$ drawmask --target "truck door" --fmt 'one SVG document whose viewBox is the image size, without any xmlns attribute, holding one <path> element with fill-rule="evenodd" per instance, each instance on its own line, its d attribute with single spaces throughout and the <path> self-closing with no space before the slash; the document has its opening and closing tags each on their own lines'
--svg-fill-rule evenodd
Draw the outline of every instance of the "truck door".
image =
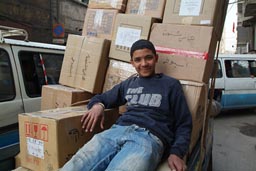
<svg viewBox="0 0 256 171">
<path fill-rule="evenodd" d="M 225 92 L 223 100 L 223 105 L 227 108 L 242 108 L 246 107 L 255 106 L 256 104 L 255 97 L 256 99 L 255 78 L 251 70 L 250 64 L 253 64 L 254 61 L 251 61 L 245 58 L 244 59 L 240 58 L 241 59 L 233 59 L 225 60 L 226 69 L 226 73 L 227 77 L 225 81 Z M 228 72 L 228 68 L 230 68 L 229 70 Z"/>
<path fill-rule="evenodd" d="M 20 89 L 19 80 L 14 59 L 11 50 L 10 46 L 7 44 L 1 44 L 0 49 L 0 128 L 2 128 L 8 125 L 13 125 L 11 124 L 17 123 L 17 115 L 24 112 L 24 108 L 21 96 Z"/>
<path fill-rule="evenodd" d="M 23 98 L 24 108 L 25 112 L 29 112 L 40 111 L 41 105 L 41 90 L 43 85 L 50 84 L 57 84 L 59 79 L 60 73 L 63 57 L 64 51 L 42 48 L 37 48 L 17 46 L 11 46 L 14 53 L 15 59 L 17 63 L 17 68 L 18 74 L 20 78 L 21 93 Z"/>
</svg>

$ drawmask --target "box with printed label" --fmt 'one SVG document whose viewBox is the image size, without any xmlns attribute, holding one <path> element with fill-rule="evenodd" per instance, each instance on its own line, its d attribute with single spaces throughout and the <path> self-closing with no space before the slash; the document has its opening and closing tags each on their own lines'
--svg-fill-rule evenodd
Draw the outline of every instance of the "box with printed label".
<svg viewBox="0 0 256 171">
<path fill-rule="evenodd" d="M 211 73 L 214 60 L 214 56 L 216 48 L 217 41 L 214 35 L 213 28 L 209 26 L 201 26 L 166 24 L 154 24 L 151 32 L 150 39 L 155 46 L 157 52 L 159 56 L 157 65 L 156 66 L 156 71 L 164 73 L 177 79 L 188 80 L 208 83 L 209 79 Z"/>
<path fill-rule="evenodd" d="M 115 9 L 119 10 L 123 12 L 125 12 L 127 0 L 90 0 L 88 6 L 89 8 L 104 9 Z"/>
<path fill-rule="evenodd" d="M 148 16 L 144 16 L 132 14 L 118 14 L 116 20 L 114 29 L 113 38 L 111 44 L 109 57 L 115 59 L 123 61 L 130 62 L 131 57 L 130 56 L 130 49 L 133 43 L 138 40 L 141 39 L 148 39 L 149 37 L 151 27 L 153 23 L 158 21 L 158 20 Z"/>
<path fill-rule="evenodd" d="M 85 36 L 90 36 L 104 38 L 111 40 L 112 38 L 113 29 L 116 17 L 117 13 L 118 15 L 118 10 L 102 9 L 89 9 L 91 8 L 87 9 L 87 10 L 84 22 L 83 30 L 82 35 Z"/>
<path fill-rule="evenodd" d="M 200 25 L 204 25 L 213 26 L 218 36 L 221 36 L 222 31 L 226 13 L 227 4 L 226 0 L 167 0 L 166 3 L 164 15 L 163 19 L 163 23 L 174 24 L 185 24 Z"/>
<path fill-rule="evenodd" d="M 58 108 L 69 107 L 73 104 L 90 99 L 93 95 L 93 94 L 80 89 L 78 89 L 62 85 L 56 84 L 58 85 L 44 85 L 42 88 L 42 89 L 41 110 L 44 110 Z"/>
<path fill-rule="evenodd" d="M 94 94 L 102 92 L 104 81 L 105 74 L 107 69 L 108 61 L 108 57 L 110 44 L 110 40 L 95 37 L 91 37 L 74 35 L 69 35 L 63 61 L 59 82 L 60 84 L 76 88 L 81 89 Z"/>
<path fill-rule="evenodd" d="M 143 15 L 150 16 L 154 18 L 157 18 L 162 19 L 165 6 L 165 4 L 166 0 L 128 0 L 125 14 L 132 14 Z"/>
<path fill-rule="evenodd" d="M 85 105 L 84 107 L 61 108 L 57 109 L 41 111 L 31 113 L 19 114 L 19 124 L 20 146 L 20 152 L 21 166 L 33 170 L 39 171 L 52 170 L 56 170 L 64 165 L 77 151 L 80 148 L 92 137 L 94 133 L 101 131 L 98 124 L 94 132 L 84 132 L 81 126 L 81 117 L 86 111 Z M 118 110 L 114 109 L 109 110 L 104 110 L 106 115 L 104 124 L 106 129 L 110 127 L 116 120 L 118 116 Z"/>
</svg>

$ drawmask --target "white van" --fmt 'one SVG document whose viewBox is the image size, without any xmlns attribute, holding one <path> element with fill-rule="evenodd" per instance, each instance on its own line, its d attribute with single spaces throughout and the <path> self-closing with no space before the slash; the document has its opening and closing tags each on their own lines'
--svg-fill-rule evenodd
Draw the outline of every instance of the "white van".
<svg viewBox="0 0 256 171">
<path fill-rule="evenodd" d="M 47 84 L 57 84 L 59 79 L 64 54 L 65 46 L 41 43 L 10 39 L 5 38 L 5 35 L 23 35 L 27 39 L 26 31 L 18 29 L 3 27 L 0 26 L 0 152 L 1 154 L 0 159 L 0 168 L 3 168 L 7 166 L 8 158 L 13 157 L 16 152 L 13 147 L 17 147 L 18 152 L 18 139 L 19 141 L 18 132 L 18 114 L 26 112 L 39 111 L 41 103 L 41 86 Z M 5 160 L 5 164 L 1 165 L 2 164 Z M 6 168 L 7 171 L 9 168 Z"/>
<path fill-rule="evenodd" d="M 223 110 L 228 109 L 248 108 L 252 107 L 256 107 L 256 54 L 219 54 L 218 61 L 218 69 L 216 78 L 215 87 L 214 99 L 220 102 Z"/>
</svg>

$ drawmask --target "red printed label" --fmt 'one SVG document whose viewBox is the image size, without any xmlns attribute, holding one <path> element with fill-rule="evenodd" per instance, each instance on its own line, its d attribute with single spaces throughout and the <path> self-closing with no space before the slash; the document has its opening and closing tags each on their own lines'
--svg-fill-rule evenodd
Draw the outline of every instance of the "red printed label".
<svg viewBox="0 0 256 171">
<path fill-rule="evenodd" d="M 29 122 L 25 122 L 25 135 L 26 137 L 30 137 L 44 141 L 48 142 L 48 125 L 44 124 L 41 124 Z"/>
</svg>

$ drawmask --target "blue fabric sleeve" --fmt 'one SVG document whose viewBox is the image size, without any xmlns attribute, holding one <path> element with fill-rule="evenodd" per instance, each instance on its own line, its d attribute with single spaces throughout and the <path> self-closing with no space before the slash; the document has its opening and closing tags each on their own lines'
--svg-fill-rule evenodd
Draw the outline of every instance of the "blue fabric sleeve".
<svg viewBox="0 0 256 171">
<path fill-rule="evenodd" d="M 126 102 L 123 91 L 123 87 L 125 83 L 123 81 L 122 83 L 115 85 L 112 89 L 101 94 L 95 95 L 90 101 L 87 106 L 88 109 L 90 109 L 94 104 L 99 103 L 103 103 L 106 109 L 114 108 L 125 104 Z"/>
<path fill-rule="evenodd" d="M 176 93 L 172 93 L 175 95 L 171 97 L 171 99 L 173 112 L 175 117 L 175 128 L 174 132 L 175 136 L 174 141 L 170 149 L 170 154 L 174 154 L 180 157 L 181 158 L 183 158 L 188 151 L 189 147 L 191 134 L 192 128 L 192 117 L 187 104 L 183 91 L 181 84 L 179 83 L 177 86 Z"/>
</svg>

